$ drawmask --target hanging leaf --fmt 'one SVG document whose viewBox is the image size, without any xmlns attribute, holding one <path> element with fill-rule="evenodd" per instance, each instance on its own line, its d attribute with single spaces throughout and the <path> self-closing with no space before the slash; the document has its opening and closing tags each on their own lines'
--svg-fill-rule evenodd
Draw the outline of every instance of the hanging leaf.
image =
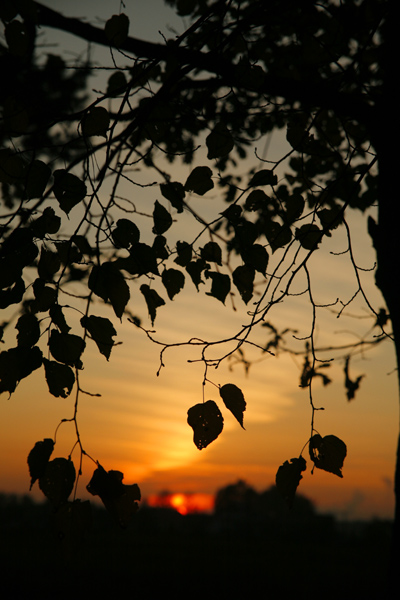
<svg viewBox="0 0 400 600">
<path fill-rule="evenodd" d="M 285 225 L 281 225 L 280 223 L 270 220 L 266 225 L 265 230 L 265 234 L 271 247 L 272 252 L 289 244 L 292 238 L 292 232 L 289 226 Z"/>
<path fill-rule="evenodd" d="M 129 287 L 123 276 L 117 268 L 116 263 L 110 262 L 105 262 L 99 266 L 95 265 L 92 270 L 89 277 L 88 284 L 90 290 L 106 302 L 109 301 L 113 307 L 116 316 L 121 319 L 130 297 L 130 292 Z"/>
<path fill-rule="evenodd" d="M 108 80 L 106 94 L 112 97 L 116 97 L 125 91 L 127 85 L 127 81 L 125 75 L 123 71 L 117 71 L 111 75 Z"/>
<path fill-rule="evenodd" d="M 25 174 L 25 195 L 27 199 L 39 198 L 43 195 L 52 171 L 42 160 L 34 160 L 26 167 Z"/>
<path fill-rule="evenodd" d="M 24 378 L 28 377 L 31 373 L 42 365 L 42 352 L 36 345 L 31 348 L 19 346 L 0 353 L 0 393 L 5 392 L 14 393 L 18 383 Z"/>
<path fill-rule="evenodd" d="M 222 399 L 227 409 L 230 410 L 241 426 L 244 430 L 243 421 L 243 414 L 246 409 L 246 402 L 243 395 L 242 390 L 233 384 L 225 384 L 220 388 L 219 392 Z"/>
<path fill-rule="evenodd" d="M 293 458 L 289 461 L 285 461 L 279 468 L 276 475 L 276 485 L 278 490 L 291 508 L 292 507 L 296 491 L 302 477 L 301 473 L 306 470 L 306 460 L 301 456 L 298 458 Z"/>
<path fill-rule="evenodd" d="M 237 267 L 232 274 L 232 278 L 233 282 L 237 288 L 243 300 L 246 304 L 250 301 L 253 296 L 253 286 L 255 274 L 255 269 L 248 265 L 243 265 Z"/>
<path fill-rule="evenodd" d="M 65 319 L 62 309 L 60 305 L 56 304 L 56 305 L 51 306 L 49 313 L 52 321 L 58 328 L 62 333 L 68 333 L 71 329 L 68 325 Z"/>
<path fill-rule="evenodd" d="M 122 46 L 126 40 L 128 36 L 129 30 L 129 18 L 124 14 L 122 13 L 118 15 L 114 15 L 105 23 L 105 34 L 110 44 L 118 48 Z"/>
<path fill-rule="evenodd" d="M 81 324 L 89 333 L 92 338 L 95 342 L 101 354 L 105 356 L 108 361 L 114 343 L 113 336 L 118 335 L 113 325 L 109 319 L 92 315 L 90 316 L 85 316 L 81 318 Z"/>
<path fill-rule="evenodd" d="M 165 237 L 166 236 L 158 235 L 154 238 L 152 249 L 154 252 L 155 256 L 157 259 L 166 260 L 169 256 L 170 253 L 168 248 L 167 247 L 167 241 Z"/>
<path fill-rule="evenodd" d="M 346 444 L 334 435 L 329 435 L 322 438 L 319 434 L 316 434 L 310 439 L 309 446 L 310 459 L 314 462 L 315 467 L 337 475 L 338 477 L 342 478 L 343 476 L 341 471 L 347 452 Z"/>
<path fill-rule="evenodd" d="M 46 285 L 42 279 L 39 278 L 34 281 L 32 288 L 34 293 L 35 299 L 31 306 L 34 312 L 47 312 L 56 303 L 57 299 L 57 291 L 56 289 Z"/>
<path fill-rule="evenodd" d="M 87 191 L 86 184 L 76 176 L 63 169 L 59 169 L 53 173 L 54 181 L 53 191 L 59 203 L 61 209 L 68 215 L 71 210 L 85 198 Z"/>
<path fill-rule="evenodd" d="M 41 251 L 41 253 L 37 268 L 39 277 L 46 281 L 52 281 L 53 277 L 57 272 L 61 265 L 59 254 L 48 249 L 43 245 Z"/>
<path fill-rule="evenodd" d="M 154 234 L 162 234 L 168 230 L 171 226 L 173 221 L 170 213 L 166 210 L 164 206 L 162 205 L 156 200 L 154 205 L 153 216 L 154 226 L 152 230 Z"/>
<path fill-rule="evenodd" d="M 142 275 L 150 273 L 157 275 L 159 275 L 156 251 L 150 246 L 143 243 L 133 243 L 130 249 L 130 256 L 126 258 L 117 259 L 116 264 L 120 268 L 125 270 L 133 275 Z"/>
<path fill-rule="evenodd" d="M 79 336 L 67 333 L 61 333 L 54 328 L 51 332 L 49 342 L 49 348 L 51 353 L 55 360 L 61 363 L 80 368 L 81 364 L 80 358 L 86 346 L 85 341 Z"/>
<path fill-rule="evenodd" d="M 148 308 L 149 315 L 151 319 L 152 327 L 156 317 L 156 309 L 161 306 L 165 305 L 165 301 L 160 297 L 156 291 L 152 289 L 146 284 L 141 284 L 140 290 L 144 297 Z"/>
<path fill-rule="evenodd" d="M 30 313 L 25 313 L 19 318 L 15 327 L 18 331 L 17 339 L 18 345 L 23 347 L 30 348 L 35 345 L 38 341 L 40 337 L 40 328 L 38 320 L 35 315 Z"/>
<path fill-rule="evenodd" d="M 205 261 L 214 262 L 220 266 L 222 266 L 222 252 L 220 246 L 215 242 L 207 242 L 201 250 L 201 258 Z"/>
<path fill-rule="evenodd" d="M 274 174 L 273 170 L 264 169 L 259 171 L 254 174 L 249 183 L 249 187 L 256 187 L 270 185 L 272 186 L 278 184 L 278 177 Z"/>
<path fill-rule="evenodd" d="M 211 133 L 206 137 L 206 143 L 208 150 L 207 158 L 211 160 L 211 159 L 218 158 L 228 155 L 234 147 L 234 142 L 233 138 L 231 134 L 223 122 L 218 122 L 215 126 Z"/>
<path fill-rule="evenodd" d="M 179 182 L 169 182 L 164 184 L 160 184 L 160 190 L 162 194 L 180 214 L 183 212 L 183 202 L 185 195 L 185 190 L 183 185 Z"/>
<path fill-rule="evenodd" d="M 362 379 L 363 379 L 364 375 L 361 375 L 356 378 L 356 380 L 351 380 L 349 374 L 350 356 L 347 356 L 345 362 L 344 370 L 346 394 L 348 401 L 354 399 L 356 391 L 358 390 Z"/>
<path fill-rule="evenodd" d="M 210 168 L 206 166 L 199 166 L 194 169 L 189 175 L 186 181 L 185 186 L 185 191 L 192 191 L 199 195 L 203 195 L 214 187 L 214 183 L 212 179 L 212 172 Z"/>
<path fill-rule="evenodd" d="M 49 391 L 53 396 L 65 398 L 69 396 L 73 388 L 75 381 L 75 375 L 70 366 L 43 358 L 43 362 L 45 370 L 45 376 Z"/>
<path fill-rule="evenodd" d="M 229 276 L 225 274 L 221 274 L 216 272 L 208 272 L 208 278 L 211 278 L 212 281 L 211 292 L 206 292 L 206 294 L 214 297 L 219 300 L 224 304 L 226 297 L 229 293 L 231 288 L 231 284 Z"/>
<path fill-rule="evenodd" d="M 37 442 L 29 453 L 27 461 L 28 463 L 29 473 L 31 477 L 30 489 L 31 491 L 33 485 L 38 479 L 44 475 L 49 460 L 54 448 L 54 440 L 47 438 L 42 441 Z"/>
<path fill-rule="evenodd" d="M 302 247 L 308 250 L 316 249 L 321 240 L 322 236 L 322 232 L 317 225 L 313 224 L 306 224 L 296 229 L 295 236 L 297 240 L 299 240 Z"/>
<path fill-rule="evenodd" d="M 127 485 L 122 483 L 124 475 L 121 472 L 113 470 L 106 472 L 100 464 L 93 474 L 92 478 L 87 487 L 88 492 L 95 496 L 99 496 L 108 512 L 114 517 L 121 527 L 127 527 L 133 515 L 138 509 L 138 502 L 141 498 L 140 490 L 137 484 Z"/>
<path fill-rule="evenodd" d="M 43 239 L 47 234 L 54 234 L 58 232 L 60 228 L 61 222 L 60 217 L 56 216 L 53 208 L 49 207 L 46 207 L 41 216 L 34 220 L 31 224 L 31 230 L 35 238 Z"/>
<path fill-rule="evenodd" d="M 188 411 L 188 415 L 187 422 L 194 432 L 194 442 L 198 449 L 200 450 L 206 447 L 219 436 L 223 428 L 223 417 L 216 403 L 209 399 L 207 402 L 193 406 Z"/>
<path fill-rule="evenodd" d="M 184 288 L 185 278 L 182 272 L 175 269 L 165 269 L 162 274 L 162 281 L 167 291 L 168 297 L 173 301 L 174 296 L 180 292 Z"/>
<path fill-rule="evenodd" d="M 192 258 L 192 247 L 189 243 L 185 242 L 178 241 L 176 246 L 177 254 L 178 256 L 173 261 L 180 266 L 185 267 L 189 264 Z"/>
<path fill-rule="evenodd" d="M 84 137 L 99 136 L 107 138 L 107 132 L 109 128 L 110 124 L 110 117 L 108 111 L 103 107 L 93 107 L 86 113 L 81 122 L 82 134 Z"/>
<path fill-rule="evenodd" d="M 267 251 L 265 247 L 259 244 L 253 244 L 253 245 L 246 247 L 241 250 L 241 255 L 244 262 L 248 265 L 252 267 L 261 274 L 265 276 L 267 267 L 268 266 L 269 256 Z"/>
<path fill-rule="evenodd" d="M 70 459 L 60 458 L 56 458 L 47 463 L 47 464 L 44 474 L 39 477 L 39 486 L 41 490 L 47 498 L 54 506 L 56 509 L 66 502 L 73 489 L 76 475 L 74 464 Z"/>
<path fill-rule="evenodd" d="M 119 219 L 116 224 L 116 226 L 111 235 L 114 243 L 117 248 L 127 248 L 132 245 L 138 243 L 140 238 L 140 231 L 135 223 L 127 219 Z"/>
<path fill-rule="evenodd" d="M 201 278 L 202 272 L 206 269 L 207 265 L 203 259 L 198 259 L 195 261 L 191 261 L 186 265 L 186 269 L 198 291 L 199 291 L 199 285 L 204 282 Z"/>
</svg>

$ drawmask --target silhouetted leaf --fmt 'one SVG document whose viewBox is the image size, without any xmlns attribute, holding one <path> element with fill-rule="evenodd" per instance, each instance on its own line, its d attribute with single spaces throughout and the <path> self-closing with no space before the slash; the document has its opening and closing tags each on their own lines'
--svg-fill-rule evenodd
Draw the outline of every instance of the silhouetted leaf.
<svg viewBox="0 0 400 600">
<path fill-rule="evenodd" d="M 40 328 L 39 323 L 36 316 L 30 313 L 27 313 L 20 316 L 17 322 L 16 327 L 18 331 L 17 339 L 18 343 L 18 346 L 21 346 L 29 348 L 36 344 L 40 337 Z"/>
<path fill-rule="evenodd" d="M 33 288 L 35 300 L 32 306 L 35 312 L 47 312 L 55 303 L 57 299 L 57 290 L 49 286 L 46 286 L 43 280 L 38 278 L 33 284 Z"/>
<path fill-rule="evenodd" d="M 75 375 L 72 369 L 68 365 L 53 361 L 43 358 L 43 365 L 44 363 L 46 381 L 48 385 L 49 391 L 53 396 L 65 398 L 68 397 L 71 392 L 75 382 Z"/>
<path fill-rule="evenodd" d="M 56 304 L 56 305 L 51 306 L 49 313 L 53 323 L 57 326 L 62 333 L 68 333 L 71 329 L 66 322 L 62 309 L 60 305 Z"/>
<path fill-rule="evenodd" d="M 40 257 L 38 264 L 38 274 L 40 278 L 46 281 L 51 281 L 59 269 L 61 265 L 59 254 L 47 248 L 43 244 Z"/>
<path fill-rule="evenodd" d="M 26 167 L 25 191 L 25 195 L 27 199 L 39 198 L 43 195 L 52 171 L 42 160 L 34 160 Z"/>
<path fill-rule="evenodd" d="M 199 291 L 199 284 L 203 282 L 201 278 L 201 273 L 206 269 L 207 265 L 204 260 L 200 259 L 195 260 L 197 261 L 191 261 L 186 265 L 186 269 L 198 291 Z"/>
<path fill-rule="evenodd" d="M 165 260 L 169 257 L 169 251 L 167 247 L 167 242 L 166 238 L 162 235 L 157 235 L 154 239 L 152 249 L 156 258 L 158 259 Z"/>
<path fill-rule="evenodd" d="M 81 122 L 82 134 L 84 137 L 97 136 L 107 137 L 107 132 L 109 128 L 110 122 L 110 117 L 108 111 L 103 107 L 97 107 L 92 108 L 86 113 Z"/>
<path fill-rule="evenodd" d="M 11 288 L 4 290 L 0 290 L 0 309 L 4 309 L 11 305 L 20 303 L 22 299 L 25 292 L 25 285 L 23 279 L 19 278 Z"/>
<path fill-rule="evenodd" d="M 266 248 L 259 244 L 253 244 L 253 245 L 246 247 L 241 251 L 241 255 L 244 262 L 265 276 L 267 267 L 268 266 L 269 256 Z"/>
<path fill-rule="evenodd" d="M 74 464 L 70 459 L 60 458 L 56 458 L 47 463 L 47 464 L 44 474 L 39 477 L 39 486 L 41 490 L 47 498 L 53 505 L 56 509 L 66 502 L 73 489 L 76 475 Z"/>
<path fill-rule="evenodd" d="M 82 317 L 80 322 L 81 322 L 82 327 L 86 328 L 92 338 L 95 342 L 101 354 L 105 356 L 108 361 L 112 348 L 114 344 L 113 336 L 118 335 L 113 325 L 109 319 L 92 315 Z"/>
<path fill-rule="evenodd" d="M 175 258 L 174 262 L 182 267 L 186 267 L 190 262 L 192 258 L 192 247 L 189 243 L 185 242 L 178 241 L 176 247 L 178 256 Z"/>
<path fill-rule="evenodd" d="M 149 245 L 142 243 L 134 243 L 130 249 L 130 256 L 127 258 L 118 259 L 116 262 L 119 268 L 123 269 L 133 275 L 142 275 L 150 273 L 157 275 L 159 275 L 157 263 L 157 257 L 154 249 Z"/>
<path fill-rule="evenodd" d="M 198 449 L 200 450 L 206 447 L 219 436 L 223 428 L 223 417 L 216 403 L 211 400 L 209 400 L 204 403 L 195 405 L 188 410 L 188 416 L 187 423 L 193 428 L 194 434 L 194 442 Z"/>
<path fill-rule="evenodd" d="M 28 463 L 29 473 L 31 477 L 30 489 L 31 491 L 33 485 L 38 479 L 44 475 L 49 460 L 54 448 L 54 440 L 47 438 L 42 441 L 37 442 L 29 453 L 27 461 Z"/>
<path fill-rule="evenodd" d="M 244 265 L 236 267 L 232 274 L 232 278 L 233 282 L 237 288 L 245 304 L 249 302 L 253 295 L 253 286 L 255 274 L 255 269 L 248 265 Z"/>
<path fill-rule="evenodd" d="M 5 392 L 11 393 L 15 391 L 17 385 L 23 378 L 28 377 L 31 373 L 42 365 L 42 351 L 36 346 L 30 348 L 19 346 L 0 353 L 0 393 Z"/>
<path fill-rule="evenodd" d="M 87 487 L 87 489 L 92 495 L 100 497 L 105 507 L 116 520 L 121 527 L 127 527 L 133 515 L 138 509 L 138 502 L 141 498 L 140 490 L 137 484 L 130 485 L 126 485 L 122 483 L 124 475 L 121 472 L 112 470 L 107 472 L 99 465 L 93 474 L 92 478 Z"/>
<path fill-rule="evenodd" d="M 346 395 L 349 402 L 354 399 L 356 391 L 358 390 L 362 379 L 363 379 L 364 375 L 360 375 L 354 380 L 350 380 L 349 372 L 350 356 L 347 356 L 345 360 L 344 373 L 345 377 L 345 381 Z"/>
<path fill-rule="evenodd" d="M 206 294 L 214 297 L 219 300 L 224 304 L 226 297 L 230 291 L 231 287 L 230 279 L 228 275 L 215 272 L 208 272 L 208 278 L 211 278 L 212 281 L 211 292 L 206 292 Z"/>
<path fill-rule="evenodd" d="M 172 224 L 172 218 L 169 212 L 156 200 L 155 203 L 153 213 L 153 218 L 154 226 L 152 230 L 154 234 L 162 234 L 170 228 Z"/>
<path fill-rule="evenodd" d="M 54 329 L 51 332 L 49 342 L 49 348 L 52 355 L 58 362 L 72 366 L 80 367 L 81 363 L 80 359 L 86 345 L 84 339 L 76 335 L 65 333 L 61 333 Z"/>
<path fill-rule="evenodd" d="M 290 459 L 290 461 L 285 461 L 279 468 L 276 475 L 276 484 L 277 488 L 290 507 L 292 507 L 296 491 L 302 477 L 301 473 L 306 470 L 306 460 L 301 456 L 299 457 Z"/>
<path fill-rule="evenodd" d="M 171 205 L 180 213 L 184 212 L 183 211 L 183 202 L 185 195 L 185 190 L 183 185 L 179 182 L 169 182 L 164 184 L 160 184 L 160 190 L 163 196 L 170 201 Z"/>
<path fill-rule="evenodd" d="M 224 123 L 218 122 L 215 126 L 211 133 L 206 137 L 206 143 L 208 150 L 207 158 L 211 160 L 211 159 L 218 158 L 225 156 L 230 153 L 234 146 L 234 141 L 231 134 Z"/>
<path fill-rule="evenodd" d="M 112 305 L 116 316 L 121 319 L 130 297 L 129 287 L 124 278 L 114 263 L 110 262 L 105 262 L 99 266 L 95 265 L 92 270 L 89 277 L 88 284 L 90 290 L 106 302 L 109 301 Z"/>
<path fill-rule="evenodd" d="M 54 234 L 58 232 L 61 224 L 61 220 L 60 217 L 56 216 L 53 208 L 49 207 L 46 207 L 41 216 L 34 220 L 31 224 L 31 230 L 34 236 L 34 237 L 42 239 L 44 238 L 46 234 Z"/>
<path fill-rule="evenodd" d="M 264 191 L 256 189 L 252 191 L 247 198 L 244 205 L 246 210 L 251 212 L 254 211 L 267 210 L 270 203 L 270 198 L 266 195 Z"/>
<path fill-rule="evenodd" d="M 314 462 L 315 467 L 337 475 L 338 477 L 342 478 L 343 476 L 341 471 L 347 452 L 346 444 L 334 435 L 329 435 L 322 438 L 319 434 L 316 434 L 310 439 L 309 446 L 310 459 Z"/>
<path fill-rule="evenodd" d="M 156 317 L 156 309 L 161 306 L 165 305 L 165 301 L 160 297 L 156 291 L 152 289 L 146 284 L 141 284 L 140 290 L 144 297 L 148 308 L 149 316 L 150 316 L 152 325 L 153 325 Z"/>
<path fill-rule="evenodd" d="M 81 202 L 86 195 L 87 189 L 85 183 L 76 176 L 63 169 L 59 169 L 53 173 L 54 179 L 54 193 L 59 203 L 62 210 L 68 215 L 72 208 Z"/>
<path fill-rule="evenodd" d="M 127 248 L 133 244 L 138 243 L 140 238 L 140 232 L 136 224 L 131 221 L 127 219 L 119 219 L 116 224 L 116 226 L 112 233 L 113 242 L 117 248 Z"/>
<path fill-rule="evenodd" d="M 215 242 L 207 242 L 201 250 L 201 258 L 205 261 L 218 263 L 217 264 L 222 267 L 222 252 L 220 246 Z"/>
<path fill-rule="evenodd" d="M 123 71 L 116 71 L 110 76 L 108 80 L 106 93 L 112 97 L 116 97 L 125 91 L 126 86 L 127 82 L 125 75 Z"/>
<path fill-rule="evenodd" d="M 105 27 L 105 34 L 110 44 L 118 48 L 125 42 L 128 36 L 129 28 L 129 18 L 124 14 L 122 13 L 118 15 L 114 15 L 106 22 Z"/>
<path fill-rule="evenodd" d="M 308 250 L 311 250 L 317 247 L 322 237 L 322 232 L 317 225 L 313 224 L 306 224 L 297 229 L 296 228 L 295 238 L 300 241 L 301 246 Z"/>
<path fill-rule="evenodd" d="M 265 233 L 269 243 L 270 243 L 272 251 L 275 252 L 276 249 L 281 248 L 287 245 L 291 241 L 292 237 L 292 233 L 290 227 L 271 220 L 266 226 L 266 230 Z"/>
<path fill-rule="evenodd" d="M 219 392 L 222 399 L 226 407 L 230 410 L 241 426 L 244 430 L 243 421 L 243 414 L 246 409 L 246 402 L 243 395 L 242 390 L 233 384 L 225 384 L 220 388 Z"/>
<path fill-rule="evenodd" d="M 188 177 L 185 184 L 185 191 L 192 191 L 199 195 L 203 195 L 214 187 L 214 183 L 212 179 L 212 172 L 210 168 L 206 166 L 198 166 L 200 167 L 195 167 Z"/>
<path fill-rule="evenodd" d="M 270 185 L 272 186 L 278 184 L 278 179 L 272 170 L 263 169 L 259 171 L 254 174 L 249 183 L 249 187 L 254 187 Z"/>
<path fill-rule="evenodd" d="M 185 280 L 184 274 L 182 272 L 175 269 L 165 269 L 162 274 L 162 281 L 167 291 L 170 300 L 173 300 L 174 296 L 180 292 L 184 286 Z"/>
</svg>

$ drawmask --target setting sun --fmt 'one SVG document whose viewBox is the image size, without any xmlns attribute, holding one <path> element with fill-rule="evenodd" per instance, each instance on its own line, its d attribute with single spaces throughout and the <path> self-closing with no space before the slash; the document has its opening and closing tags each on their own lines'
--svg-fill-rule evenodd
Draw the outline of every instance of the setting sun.
<svg viewBox="0 0 400 600">
<path fill-rule="evenodd" d="M 147 498 L 148 505 L 154 508 L 171 508 L 183 515 L 201 512 L 211 512 L 214 507 L 214 497 L 210 494 L 194 493 L 190 494 L 180 493 L 171 493 L 166 492 L 156 495 L 152 495 Z"/>
</svg>

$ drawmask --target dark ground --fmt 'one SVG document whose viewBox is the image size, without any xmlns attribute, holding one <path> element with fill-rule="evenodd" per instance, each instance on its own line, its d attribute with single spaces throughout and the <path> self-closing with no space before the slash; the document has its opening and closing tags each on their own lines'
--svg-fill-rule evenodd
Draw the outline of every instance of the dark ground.
<svg viewBox="0 0 400 600">
<path fill-rule="evenodd" d="M 50 526 L 51 508 L 47 505 L 37 505 L 26 499 L 18 499 L 2 496 L 0 500 L 0 599 L 6 599 L 121 598 L 221 599 L 228 598 L 284 598 L 334 600 L 382 599 L 390 541 L 390 523 L 380 522 L 339 524 L 330 516 L 297 516 L 290 512 L 283 516 L 254 515 L 228 511 L 217 515 L 191 515 L 184 517 L 167 509 L 141 509 L 126 530 L 121 530 L 102 509 L 93 510 L 93 526 L 76 548 L 61 540 Z"/>
</svg>

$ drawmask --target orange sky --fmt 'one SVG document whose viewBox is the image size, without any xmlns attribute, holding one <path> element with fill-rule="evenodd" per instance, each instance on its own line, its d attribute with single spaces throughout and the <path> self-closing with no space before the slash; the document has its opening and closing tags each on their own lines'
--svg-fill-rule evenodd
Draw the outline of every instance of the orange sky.
<svg viewBox="0 0 400 600">
<path fill-rule="evenodd" d="M 221 437 L 201 452 L 193 444 L 192 431 L 186 422 L 188 408 L 202 401 L 202 363 L 187 363 L 188 359 L 198 358 L 198 354 L 185 348 L 168 350 L 164 358 L 166 366 L 157 378 L 160 347 L 151 344 L 143 333 L 125 320 L 121 326 L 111 311 L 96 307 L 96 314 L 104 314 L 114 322 L 122 345 L 114 347 L 109 364 L 93 345 L 88 345 L 85 369 L 81 375 L 81 387 L 93 393 L 101 392 L 101 397 L 82 396 L 79 410 L 80 431 L 85 450 L 106 468 L 124 471 L 126 483 L 139 483 L 144 497 L 161 491 L 214 493 L 221 487 L 242 479 L 260 491 L 272 484 L 279 465 L 300 453 L 309 436 L 310 410 L 306 391 L 298 387 L 301 359 L 295 361 L 288 356 L 270 357 L 252 366 L 248 378 L 239 366 L 232 371 L 226 363 L 207 375 L 216 384 L 234 383 L 243 390 L 247 403 L 243 431 L 230 413 L 223 408 L 216 387 L 208 383 L 205 396 L 220 405 L 225 421 Z M 318 470 L 311 476 L 310 464 L 298 491 L 313 499 L 321 510 L 334 510 L 343 517 L 391 516 L 393 511 L 392 486 L 398 424 L 398 404 L 394 352 L 388 343 L 371 352 L 355 358 L 351 366 L 353 376 L 366 373 L 355 401 L 347 403 L 343 382 L 343 363 L 331 367 L 333 383 L 325 388 L 317 384 L 314 391 L 316 404 L 326 408 L 317 414 L 316 427 L 322 435 L 335 434 L 349 446 L 342 479 Z M 22 382 L 10 401 L 4 393 L 0 399 L 0 491 L 25 493 L 30 488 L 26 457 L 36 441 L 53 436 L 60 419 L 72 416 L 74 398 L 63 399 L 50 396 L 41 371 Z M 184 341 L 194 336 L 210 339 L 226 338 L 247 321 L 246 307 L 236 296 L 237 311 L 196 291 L 190 280 L 172 303 L 159 309 L 155 325 L 158 339 L 167 342 Z M 316 283 L 315 292 L 318 303 L 325 304 L 336 299 L 348 300 L 356 290 L 346 257 L 331 256 L 330 250 L 344 250 L 344 239 L 340 232 L 327 242 L 312 262 Z M 339 320 L 327 310 L 319 311 L 318 340 L 319 345 L 356 339 L 354 332 L 365 332 L 373 322 L 353 318 L 367 313 L 361 301 L 356 301 Z M 309 333 L 310 309 L 300 296 L 273 310 L 270 317 L 276 326 L 298 328 L 303 336 Z M 354 220 L 357 259 L 362 267 L 369 268 L 374 264 L 374 255 L 367 238 L 365 219 Z M 73 426 L 67 423 L 58 430 L 55 456 L 67 456 L 74 442 Z M 133 289 L 130 310 L 142 318 L 144 327 L 150 326 L 144 301 L 138 289 Z M 367 291 L 377 309 L 383 306 L 370 272 L 363 274 Z M 216 194 L 209 194 L 196 204 L 203 213 L 218 212 Z M 87 458 L 78 496 L 86 497 L 85 487 L 95 466 Z M 185 223 L 174 225 L 170 233 L 179 239 Z M 119 2 L 109 2 L 110 14 L 119 11 Z M 82 14 L 76 8 L 77 3 L 71 3 L 69 14 Z M 253 338 L 261 342 L 266 339 L 264 329 Z M 187 177 L 187 171 L 176 170 L 176 179 Z M 257 350 L 248 355 L 255 361 L 261 358 Z M 50 2 L 56 9 L 63 2 Z M 158 196 L 150 189 L 153 202 Z M 40 498 L 36 487 L 31 493 Z"/>
</svg>

